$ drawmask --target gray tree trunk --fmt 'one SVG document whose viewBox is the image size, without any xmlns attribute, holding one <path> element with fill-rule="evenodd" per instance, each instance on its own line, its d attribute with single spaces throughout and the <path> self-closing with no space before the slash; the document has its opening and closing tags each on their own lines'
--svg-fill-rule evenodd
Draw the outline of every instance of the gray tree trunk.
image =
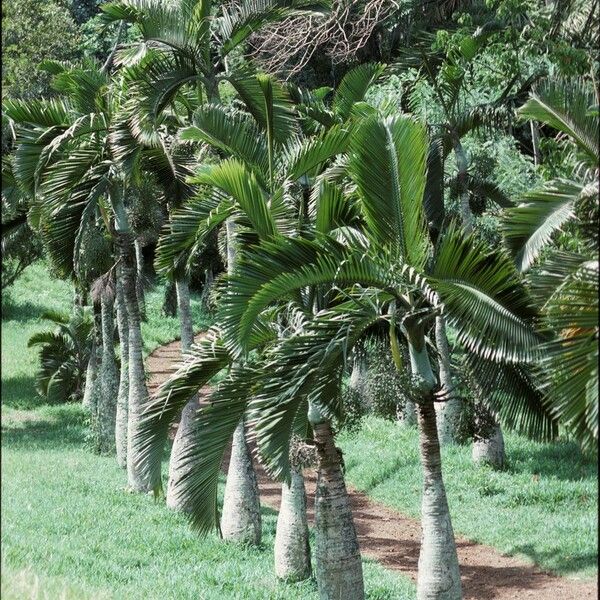
<svg viewBox="0 0 600 600">
<path fill-rule="evenodd" d="M 102 454 L 108 454 L 115 451 L 115 432 L 116 410 L 118 390 L 118 378 L 113 339 L 114 331 L 113 310 L 114 300 L 107 293 L 102 293 L 101 298 L 102 332 L 103 346 L 101 367 L 98 376 L 100 383 L 100 393 L 97 405 L 97 427 L 96 450 Z"/>
<path fill-rule="evenodd" d="M 82 403 L 82 407 L 89 412 L 95 412 L 96 399 L 94 396 L 94 388 L 97 376 L 100 359 L 99 355 L 101 351 L 101 347 L 98 347 L 94 336 L 86 373 L 84 392 Z"/>
<path fill-rule="evenodd" d="M 503 436 L 500 426 L 491 412 L 484 407 L 480 405 L 478 413 L 475 419 L 475 434 L 472 449 L 472 458 L 475 464 L 480 464 L 485 463 L 497 469 L 501 469 L 504 465 L 505 456 L 505 452 Z"/>
<path fill-rule="evenodd" d="M 275 571 L 278 578 L 289 581 L 299 581 L 309 578 L 311 574 L 310 552 L 308 526 L 306 508 L 306 495 L 303 474 L 300 466 L 292 466 L 291 471 L 291 480 L 289 486 L 285 481 L 282 485 L 281 501 L 277 523 L 274 551 Z"/>
<path fill-rule="evenodd" d="M 462 596 L 460 574 L 452 525 L 442 476 L 440 450 L 437 435 L 436 417 L 433 402 L 429 401 L 419 405 L 420 452 L 423 469 L 423 490 L 421 524 L 422 528 L 421 547 L 418 566 L 417 600 L 460 600 Z"/>
<path fill-rule="evenodd" d="M 221 522 L 221 529 L 224 539 L 255 544 L 259 544 L 261 537 L 261 524 L 259 492 L 251 455 L 248 447 L 243 418 L 234 433 L 232 443 L 231 456 L 225 488 L 223 510 Z M 231 218 L 226 221 L 227 239 L 227 266 L 229 275 L 234 271 L 236 257 L 236 228 L 234 220 Z"/>
<path fill-rule="evenodd" d="M 404 405 L 401 410 L 397 410 L 397 423 L 405 427 L 415 427 L 417 423 L 417 419 L 416 406 L 414 402 L 409 401 L 405 401 Z"/>
<path fill-rule="evenodd" d="M 471 233 L 473 229 L 473 217 L 469 201 L 469 196 L 467 187 L 468 167 L 467 156 L 457 135 L 453 141 L 454 149 L 458 172 L 457 176 L 459 195 L 461 220 L 466 233 Z"/>
<path fill-rule="evenodd" d="M 184 511 L 188 510 L 183 501 L 179 492 L 179 486 L 190 470 L 183 467 L 182 458 L 195 434 L 194 419 L 198 406 L 198 396 L 194 395 L 183 408 L 171 452 L 169 467 L 169 476 L 166 499 L 167 506 L 172 509 Z M 176 283 L 179 315 L 181 326 L 181 343 L 182 355 L 190 351 L 193 341 L 193 326 L 191 314 L 191 308 L 189 286 L 187 280 L 179 279 Z"/>
<path fill-rule="evenodd" d="M 261 519 L 258 486 L 250 452 L 246 439 L 243 419 L 236 428 L 233 437 L 231 455 L 226 482 L 221 522 L 221 531 L 224 539 L 244 544 L 259 545 L 261 538 Z"/>
<path fill-rule="evenodd" d="M 360 399 L 365 406 L 368 405 L 368 381 L 367 366 L 365 357 L 356 354 L 353 358 L 353 366 L 349 381 L 349 387 Z"/>
<path fill-rule="evenodd" d="M 341 466 L 340 454 L 334 443 L 334 438 L 329 421 L 314 417 L 314 407 L 309 413 L 318 455 L 318 470 L 315 500 L 315 533 L 316 537 L 315 558 L 315 571 L 319 593 L 321 600 L 364 600 L 364 586 L 361 557 L 349 499 Z"/>
<path fill-rule="evenodd" d="M 214 277 L 212 268 L 205 270 L 205 278 L 201 296 L 201 303 L 204 311 L 209 312 L 211 309 L 211 304 L 210 295 L 213 287 Z"/>
<path fill-rule="evenodd" d="M 437 432 L 436 415 L 433 400 L 433 390 L 437 383 L 435 376 L 432 371 L 422 332 L 409 332 L 409 346 L 411 370 L 420 380 L 419 396 L 423 399 L 418 406 L 418 416 L 420 451 L 423 473 L 422 511 L 421 518 L 422 533 L 418 569 L 417 594 L 418 600 L 460 600 L 462 596 L 460 574 L 452 525 L 442 475 L 440 449 Z"/>
<path fill-rule="evenodd" d="M 455 434 L 462 407 L 461 399 L 457 397 L 453 397 L 445 402 L 439 402 L 435 404 L 439 443 L 442 446 L 456 442 Z M 436 345 L 439 355 L 439 367 L 440 383 L 444 393 L 450 395 L 453 389 L 450 361 L 450 354 L 448 342 L 445 329 L 445 323 L 443 317 L 437 317 L 435 323 Z"/>
<path fill-rule="evenodd" d="M 120 352 L 121 364 L 117 403 L 115 431 L 116 458 L 119 466 L 125 469 L 127 468 L 127 438 L 128 416 L 129 372 L 129 343 L 127 315 L 122 281 L 118 276 L 116 285 L 117 289 L 116 304 L 117 322 L 120 344 Z"/>
<path fill-rule="evenodd" d="M 175 283 L 170 280 L 167 280 L 165 286 L 163 302 L 162 306 L 161 311 L 164 316 L 173 317 L 177 317 L 177 298 L 176 287 Z"/>
<path fill-rule="evenodd" d="M 144 271 L 144 258 L 141 243 L 139 239 L 135 239 L 134 244 L 136 260 L 136 293 L 138 302 L 140 317 L 142 321 L 146 321 L 146 313 L 145 292 L 143 283 Z"/>
<path fill-rule="evenodd" d="M 151 484 L 148 471 L 143 463 L 143 459 L 139 454 L 136 437 L 144 409 L 149 399 L 144 369 L 143 352 L 143 345 L 136 287 L 136 263 L 132 235 L 127 231 L 121 231 L 118 236 L 121 264 L 121 274 L 126 308 L 129 333 L 128 337 L 129 345 L 128 355 L 129 361 L 128 427 L 127 432 L 127 462 L 128 484 L 132 491 L 145 493 L 151 491 Z"/>
</svg>

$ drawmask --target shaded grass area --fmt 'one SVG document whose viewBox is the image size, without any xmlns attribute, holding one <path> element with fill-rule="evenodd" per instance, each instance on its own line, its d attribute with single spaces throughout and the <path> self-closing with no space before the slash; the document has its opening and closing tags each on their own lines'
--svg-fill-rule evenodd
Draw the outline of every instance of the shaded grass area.
<svg viewBox="0 0 600 600">
<path fill-rule="evenodd" d="M 46 308 L 69 310 L 72 294 L 69 284 L 50 279 L 43 265 L 30 266 L 3 303 L 2 354 L 2 597 L 9 600 L 58 598 L 84 600 L 124 599 L 141 600 L 185 599 L 204 600 L 316 600 L 318 596 L 314 580 L 292 585 L 278 582 L 273 571 L 273 544 L 277 514 L 263 507 L 263 542 L 260 548 L 250 549 L 224 543 L 214 535 L 202 539 L 190 529 L 187 520 L 151 497 L 125 493 L 126 476 L 112 457 L 99 457 L 85 449 L 86 417 L 79 405 L 45 406 L 32 385 L 37 364 L 37 351 L 26 347 L 30 334 L 48 326 L 39 317 Z M 408 600 L 416 597 L 412 582 L 366 559 L 365 576 L 369 600 Z M 146 352 L 179 336 L 178 320 L 159 317 L 163 290 L 158 288 L 147 294 L 148 322 L 143 324 Z M 199 329 L 208 324 L 195 300 L 193 307 L 195 326 Z"/>
<path fill-rule="evenodd" d="M 590 577 L 597 573 L 598 507 L 597 460 L 581 453 L 575 443 L 565 441 L 553 444 L 539 444 L 510 433 L 505 433 L 507 468 L 502 471 L 472 465 L 470 445 L 444 448 L 442 454 L 444 478 L 455 532 L 476 542 L 491 545 L 505 553 L 520 555 L 557 574 Z M 344 452 L 347 481 L 373 498 L 417 519 L 420 515 L 421 475 L 418 452 L 418 435 L 416 429 L 403 428 L 394 423 L 369 416 L 360 433 L 340 435 L 339 442 Z"/>
</svg>

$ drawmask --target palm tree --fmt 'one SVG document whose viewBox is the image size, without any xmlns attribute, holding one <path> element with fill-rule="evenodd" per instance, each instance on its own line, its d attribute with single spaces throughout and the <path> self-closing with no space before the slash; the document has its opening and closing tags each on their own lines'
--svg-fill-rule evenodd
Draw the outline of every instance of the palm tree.
<svg viewBox="0 0 600 600">
<path fill-rule="evenodd" d="M 143 149 L 131 134 L 124 115 L 127 87 L 125 78 L 110 84 L 108 74 L 91 63 L 83 67 L 70 67 L 49 61 L 45 66 L 54 74 L 54 85 L 63 95 L 58 99 L 29 101 L 7 100 L 4 104 L 5 113 L 19 125 L 15 158 L 15 172 L 19 180 L 36 195 L 36 203 L 30 212 L 30 219 L 39 223 L 48 253 L 56 269 L 65 275 L 78 271 L 86 231 L 100 226 L 112 237 L 119 256 L 117 275 L 122 281 L 129 333 L 129 374 L 128 412 L 129 428 L 134 432 L 138 424 L 142 407 L 149 400 L 144 373 L 139 309 L 137 296 L 134 239 L 127 210 L 127 192 L 141 172 L 152 171 L 162 180 L 179 179 L 176 165 L 166 154 L 165 143 Z M 137 491 L 147 491 L 149 484 L 139 477 L 132 445 L 128 449 L 128 478 L 130 487 Z"/>
<path fill-rule="evenodd" d="M 581 80 L 543 81 L 517 113 L 524 119 L 538 121 L 556 130 L 570 142 L 570 159 L 565 162 L 575 164 L 571 177 L 552 180 L 541 189 L 528 193 L 520 204 L 507 212 L 504 222 L 504 233 L 519 269 L 529 273 L 532 289 L 540 305 L 543 318 L 542 326 L 550 336 L 542 347 L 539 365 L 539 379 L 547 395 L 548 408 L 585 447 L 596 447 L 598 438 L 598 387 L 597 382 L 598 344 L 598 309 L 596 300 L 598 292 L 598 225 L 600 150 L 598 141 L 600 136 L 597 97 L 592 87 Z M 576 249 L 565 250 L 559 238 L 558 243 L 552 243 L 560 232 L 568 229 L 579 242 Z"/>
<path fill-rule="evenodd" d="M 227 60 L 229 54 L 241 44 L 255 31 L 264 25 L 294 14 L 314 14 L 323 10 L 323 4 L 306 0 L 243 2 L 217 6 L 208 0 L 190 2 L 182 0 L 170 4 L 148 0 L 138 1 L 119 0 L 102 5 L 106 22 L 125 21 L 137 24 L 143 39 L 138 45 L 123 52 L 122 62 L 136 65 L 139 103 L 132 122 L 135 133 L 139 140 L 154 141 L 156 136 L 155 122 L 159 115 L 177 100 L 189 112 L 205 99 L 212 103 L 220 103 L 219 82 L 228 81 L 242 98 L 252 97 L 256 89 L 247 85 L 254 82 L 244 70 L 239 74 L 229 72 Z M 226 497 L 232 499 L 231 512 L 224 521 L 232 524 L 232 529 L 222 531 L 230 539 L 248 539 L 249 532 L 256 531 L 259 500 L 244 434 L 241 423 L 232 451 L 233 464 L 240 460 L 249 478 L 228 478 Z M 235 257 L 234 228 L 231 222 L 227 227 L 229 269 L 233 268 Z M 235 480 L 241 485 L 240 489 L 232 489 Z"/>
<path fill-rule="evenodd" d="M 272 301 L 288 297 L 308 286 L 323 284 L 339 289 L 339 304 L 318 312 L 303 334 L 290 337 L 281 344 L 263 382 L 262 417 L 257 426 L 257 442 L 271 462 L 285 462 L 287 438 L 281 430 L 293 423 L 300 401 L 310 400 L 309 416 L 319 451 L 329 460 L 336 461 L 326 422 L 319 415 L 335 413 L 340 399 L 332 392 L 347 353 L 373 323 L 380 320 L 387 323 L 396 364 L 401 367 L 400 339 L 408 346 L 418 412 L 421 458 L 424 472 L 421 552 L 419 562 L 418 598 L 459 598 L 461 585 L 452 528 L 442 477 L 434 404 L 440 386 L 429 355 L 427 333 L 440 313 L 457 329 L 458 340 L 473 357 L 475 370 L 505 362 L 504 370 L 519 371 L 518 361 L 531 359 L 538 339 L 528 321 L 533 314 L 528 297 L 509 257 L 451 226 L 433 249 L 427 235 L 423 206 L 426 175 L 427 141 L 424 128 L 409 118 L 367 118 L 353 135 L 347 171 L 357 189 L 359 205 L 365 222 L 364 242 L 350 247 L 320 235 L 313 240 L 277 238 L 245 253 L 227 294 L 223 311 L 229 350 L 242 354 L 250 349 L 262 330 L 260 315 Z M 553 422 L 538 403 L 527 407 L 527 417 L 517 420 L 514 411 L 516 399 L 499 412 L 517 426 L 548 437 L 554 430 Z"/>
<path fill-rule="evenodd" d="M 95 437 L 94 444 L 97 453 L 108 454 L 115 452 L 116 442 L 116 418 L 119 378 L 114 350 L 114 331 L 113 312 L 115 297 L 115 290 L 112 271 L 108 273 L 94 282 L 91 289 L 91 295 L 93 302 L 101 307 L 102 353 L 99 371 L 97 375 L 100 387 L 93 416 L 93 421 L 96 425 L 94 432 Z"/>
<path fill-rule="evenodd" d="M 464 137 L 472 132 L 506 126 L 511 120 L 510 108 L 539 75 L 530 76 L 515 89 L 519 76 L 511 79 L 497 97 L 488 102 L 473 104 L 468 88 L 468 73 L 474 60 L 484 48 L 486 40 L 495 30 L 495 23 L 490 23 L 464 39 L 459 48 L 453 48 L 435 68 L 432 58 L 422 54 L 421 59 L 425 75 L 433 89 L 442 115 L 442 121 L 435 129 L 428 159 L 431 173 L 435 171 L 437 182 L 431 179 L 434 188 L 429 195 L 427 216 L 432 236 L 436 238 L 445 224 L 442 183 L 446 160 L 453 152 L 458 173 L 449 181 L 449 187 L 456 190 L 459 201 L 458 212 L 465 231 L 470 234 L 475 224 L 471 201 L 472 196 L 483 196 L 486 202 L 505 208 L 511 206 L 511 202 L 495 184 L 472 175 L 469 171 L 468 157 L 462 143 Z M 462 409 L 460 400 L 453 392 L 450 362 L 450 352 L 444 320 L 441 316 L 437 319 L 435 333 L 439 356 L 441 381 L 449 400 L 436 406 L 438 417 L 438 435 L 442 444 L 453 443 L 456 422 Z M 473 457 L 476 462 L 483 461 L 500 467 L 504 459 L 504 449 L 502 432 L 496 415 L 486 409 L 483 403 L 480 412 L 491 425 L 490 435 L 477 435 L 473 445 Z"/>
</svg>

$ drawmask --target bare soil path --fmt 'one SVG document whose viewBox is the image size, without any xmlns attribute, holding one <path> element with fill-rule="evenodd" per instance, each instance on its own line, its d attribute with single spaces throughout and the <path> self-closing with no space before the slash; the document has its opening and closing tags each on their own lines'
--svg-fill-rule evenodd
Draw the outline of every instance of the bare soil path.
<svg viewBox="0 0 600 600">
<path fill-rule="evenodd" d="M 597 579 L 583 581 L 556 576 L 520 559 L 504 555 L 492 547 L 471 542 L 457 535 L 457 545 L 465 600 L 511 600 L 515 599 L 538 600 L 583 600 L 597 597 Z M 416 580 L 421 531 L 419 522 L 368 498 L 365 494 L 349 487 L 353 510 L 361 551 L 364 555 L 376 560 L 389 569 L 401 572 Z M 158 348 L 147 359 L 150 395 L 172 373 L 180 358 L 180 345 L 178 341 Z M 262 503 L 278 511 L 280 500 L 280 484 L 269 479 L 263 469 L 256 464 Z M 309 522 L 314 522 L 313 503 L 316 479 L 314 471 L 308 469 L 305 473 L 308 497 Z"/>
</svg>

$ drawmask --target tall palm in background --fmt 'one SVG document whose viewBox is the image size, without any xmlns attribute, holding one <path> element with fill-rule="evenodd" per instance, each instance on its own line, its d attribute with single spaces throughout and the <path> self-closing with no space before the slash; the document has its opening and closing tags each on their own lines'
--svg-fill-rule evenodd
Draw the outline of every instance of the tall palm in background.
<svg viewBox="0 0 600 600">
<path fill-rule="evenodd" d="M 598 433 L 598 255 L 600 136 L 597 97 L 593 88 L 580 80 L 544 81 L 536 88 L 527 102 L 517 111 L 521 118 L 538 121 L 554 129 L 566 139 L 574 168 L 570 179 L 558 179 L 548 182 L 544 188 L 528 193 L 520 204 L 507 212 L 504 222 L 504 232 L 509 246 L 514 253 L 517 267 L 527 273 L 543 316 L 542 326 L 551 337 L 542 347 L 539 376 L 547 395 L 548 408 L 584 446 L 589 448 L 597 446 Z M 577 244 L 569 249 L 557 235 L 562 231 L 570 231 Z"/>
</svg>

